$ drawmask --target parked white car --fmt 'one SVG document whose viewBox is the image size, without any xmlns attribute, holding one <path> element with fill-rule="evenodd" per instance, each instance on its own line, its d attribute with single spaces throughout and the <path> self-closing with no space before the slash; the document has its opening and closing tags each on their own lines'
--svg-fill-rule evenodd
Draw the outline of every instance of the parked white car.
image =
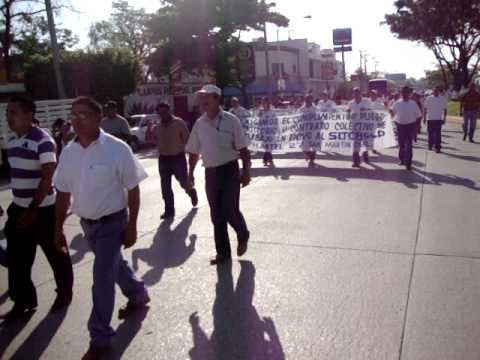
<svg viewBox="0 0 480 360">
<path fill-rule="evenodd" d="M 131 126 L 131 138 L 130 145 L 133 151 L 135 152 L 142 147 L 151 146 L 155 145 L 151 135 L 155 128 L 160 122 L 160 117 L 156 114 L 141 114 L 139 115 L 134 115 L 129 118 L 129 122 Z"/>
</svg>

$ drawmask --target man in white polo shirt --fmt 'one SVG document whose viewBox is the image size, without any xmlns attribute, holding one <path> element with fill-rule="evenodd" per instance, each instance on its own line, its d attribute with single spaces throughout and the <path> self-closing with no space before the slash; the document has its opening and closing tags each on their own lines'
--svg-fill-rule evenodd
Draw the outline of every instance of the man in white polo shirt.
<svg viewBox="0 0 480 360">
<path fill-rule="evenodd" d="M 356 121 L 360 121 L 361 113 L 370 110 L 370 106 L 371 104 L 369 100 L 363 98 L 360 88 L 357 87 L 353 89 L 353 99 L 348 104 L 347 112 L 350 114 L 352 124 Z M 353 162 L 352 167 L 356 168 L 360 168 L 360 152 L 361 148 L 364 143 L 363 141 L 355 140 L 353 142 Z M 364 149 L 363 154 L 363 159 L 365 163 L 369 163 L 369 158 L 368 149 Z M 355 134 L 361 135 L 361 132 L 357 132 L 353 131 L 354 135 Z"/>
<path fill-rule="evenodd" d="M 221 89 L 214 85 L 206 85 L 198 92 L 203 113 L 194 126 L 185 150 L 190 154 L 189 159 L 190 166 L 189 173 L 190 182 L 194 183 L 194 171 L 200 154 L 205 168 L 207 198 L 210 206 L 212 222 L 214 226 L 214 236 L 217 255 L 210 261 L 213 266 L 231 260 L 231 251 L 228 230 L 229 223 L 237 233 L 238 242 L 237 255 L 241 256 L 247 251 L 249 232 L 244 218 L 239 208 L 240 194 L 240 186 L 247 186 L 250 182 L 250 153 L 247 147 L 248 143 L 239 120 L 236 116 L 223 110 L 220 105 L 221 95 Z M 240 176 L 238 161 L 239 155 L 243 163 L 243 172 Z"/>
<path fill-rule="evenodd" d="M 93 307 L 88 324 L 91 340 L 90 349 L 83 359 L 95 359 L 109 352 L 114 331 L 110 325 L 115 303 L 115 284 L 118 284 L 122 292 L 129 300 L 126 306 L 119 310 L 119 318 L 125 318 L 139 309 L 145 309 L 150 299 L 143 283 L 137 279 L 121 253 L 121 247 L 128 248 L 133 246 L 137 239 L 137 220 L 140 203 L 139 183 L 147 177 L 146 172 L 135 157 L 127 144 L 100 129 L 102 109 L 100 105 L 89 97 L 79 97 L 72 103 L 72 124 L 78 137 L 63 150 L 54 178 L 54 184 L 58 191 L 56 210 L 56 246 L 59 251 L 66 251 L 66 243 L 63 227 L 71 197 L 73 197 L 72 211 L 80 217 L 83 230 L 95 257 L 93 268 Z"/>
<path fill-rule="evenodd" d="M 399 147 L 399 158 L 400 162 L 399 165 L 406 165 L 407 170 L 411 170 L 413 154 L 413 142 L 415 134 L 417 130 L 417 122 L 422 116 L 421 110 L 415 101 L 411 100 L 410 98 L 412 91 L 411 87 L 405 86 L 402 90 L 402 99 L 398 100 L 392 107 L 391 112 L 397 126 Z"/>
<path fill-rule="evenodd" d="M 434 146 L 437 153 L 441 153 L 441 133 L 442 127 L 445 123 L 447 114 L 447 98 L 441 94 L 441 88 L 437 86 L 433 89 L 433 94 L 427 97 L 424 104 L 424 119 L 427 123 L 428 133 L 428 142 L 429 150 L 432 150 Z"/>
</svg>

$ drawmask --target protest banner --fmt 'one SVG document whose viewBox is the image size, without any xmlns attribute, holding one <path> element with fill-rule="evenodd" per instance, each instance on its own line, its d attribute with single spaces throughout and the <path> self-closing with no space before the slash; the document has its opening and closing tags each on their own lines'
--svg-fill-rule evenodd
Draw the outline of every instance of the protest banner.
<svg viewBox="0 0 480 360">
<path fill-rule="evenodd" d="M 324 152 L 334 152 L 344 154 L 351 154 L 355 151 L 376 150 L 397 146 L 391 115 L 386 111 L 365 111 L 358 114 L 351 114 L 341 107 L 334 112 L 320 112 L 313 108 L 307 111 L 303 109 L 272 111 L 266 114 L 254 113 L 245 116 L 240 119 L 250 142 L 249 148 L 253 151 L 269 151 L 273 153 L 288 153 L 309 150 Z"/>
</svg>

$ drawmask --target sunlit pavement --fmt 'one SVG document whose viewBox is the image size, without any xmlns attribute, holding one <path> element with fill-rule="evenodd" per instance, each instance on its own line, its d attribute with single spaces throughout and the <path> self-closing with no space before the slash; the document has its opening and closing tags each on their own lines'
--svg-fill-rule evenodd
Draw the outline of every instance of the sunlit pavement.
<svg viewBox="0 0 480 360">
<path fill-rule="evenodd" d="M 444 154 L 425 151 L 425 133 L 421 137 L 415 152 L 414 170 L 410 173 L 398 166 L 395 149 L 383 151 L 360 170 L 352 169 L 350 158 L 322 153 L 316 169 L 307 169 L 302 156 L 277 156 L 275 168 L 262 168 L 260 159 L 255 160 L 253 184 L 242 191 L 241 206 L 251 231 L 250 249 L 245 256 L 217 269 L 208 265 L 208 258 L 214 254 L 213 233 L 204 191 L 203 169 L 199 168 L 196 176 L 200 197 L 198 209 L 192 210 L 187 196 L 175 184 L 177 216 L 173 222 L 160 222 L 162 206 L 156 161 L 153 153 L 147 151 L 139 155 L 150 176 L 142 186 L 142 209 L 139 222 L 139 240 L 134 249 L 125 253 L 137 274 L 148 286 L 152 300 L 149 311 L 124 321 L 114 319 L 117 336 L 114 343 L 114 356 L 129 359 L 367 359 L 478 359 L 480 352 L 480 165 L 480 144 L 463 143 L 460 126 L 452 123 L 444 133 Z M 66 228 L 75 269 L 74 301 L 66 313 L 47 315 L 55 296 L 52 273 L 39 249 L 33 273 L 39 296 L 39 308 L 31 317 L 0 327 L 0 358 L 35 359 L 80 359 L 87 349 L 89 340 L 86 325 L 91 307 L 92 254 L 88 250 L 76 217 L 71 217 Z M 0 255 L 0 312 L 6 312 L 12 305 L 7 296 L 7 274 L 3 251 Z M 8 206 L 10 194 L 6 188 L 0 194 L 2 206 Z M 126 302 L 118 290 L 116 309 Z M 233 249 L 237 241 L 231 232 Z"/>
</svg>

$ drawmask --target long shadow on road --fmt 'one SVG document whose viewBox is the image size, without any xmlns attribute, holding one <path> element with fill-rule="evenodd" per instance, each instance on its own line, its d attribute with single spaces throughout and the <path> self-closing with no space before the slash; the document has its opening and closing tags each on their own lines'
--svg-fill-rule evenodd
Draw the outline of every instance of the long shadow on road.
<svg viewBox="0 0 480 360">
<path fill-rule="evenodd" d="M 253 304 L 253 299 L 255 287 L 255 267 L 251 261 L 240 261 L 241 270 L 235 290 L 232 274 L 232 263 L 230 262 L 217 267 L 217 274 L 216 297 L 213 307 L 213 315 L 214 329 L 210 339 L 200 325 L 200 320 L 197 313 L 193 313 L 189 319 L 192 329 L 194 347 L 189 351 L 190 359 L 195 360 L 248 359 L 277 360 L 284 360 L 285 356 L 275 325 L 271 318 L 260 316 Z"/>
<path fill-rule="evenodd" d="M 422 184 L 439 186 L 445 184 L 450 185 L 461 186 L 478 191 L 480 188 L 474 180 L 455 175 L 434 173 L 421 170 L 415 171 L 407 171 L 403 168 L 395 169 L 385 169 L 372 162 L 360 169 L 336 168 L 330 168 L 319 166 L 314 168 L 298 167 L 272 168 L 258 168 L 252 169 L 252 177 L 260 177 L 271 176 L 284 180 L 288 180 L 293 176 L 334 178 L 342 182 L 347 182 L 354 179 L 361 179 L 372 180 L 382 182 L 396 182 L 412 189 L 416 189 Z"/>
<path fill-rule="evenodd" d="M 38 359 L 42 358 L 42 355 L 48 347 L 61 325 L 66 316 L 68 309 L 66 308 L 62 310 L 52 313 L 48 313 L 46 316 L 30 334 L 28 337 L 18 349 L 12 357 L 12 360 L 19 359 L 17 360 L 26 359 Z"/>
<path fill-rule="evenodd" d="M 147 286 L 152 286 L 160 281 L 164 271 L 167 268 L 171 268 L 180 266 L 186 262 L 194 252 L 197 238 L 195 234 L 189 235 L 188 231 L 197 213 L 198 209 L 194 208 L 181 221 L 174 229 L 171 230 L 172 220 L 167 220 L 162 222 L 153 240 L 151 247 L 146 249 L 137 249 L 132 252 L 132 263 L 135 271 L 139 270 L 139 261 L 141 260 L 150 266 L 150 269 L 141 277 Z"/>
</svg>

